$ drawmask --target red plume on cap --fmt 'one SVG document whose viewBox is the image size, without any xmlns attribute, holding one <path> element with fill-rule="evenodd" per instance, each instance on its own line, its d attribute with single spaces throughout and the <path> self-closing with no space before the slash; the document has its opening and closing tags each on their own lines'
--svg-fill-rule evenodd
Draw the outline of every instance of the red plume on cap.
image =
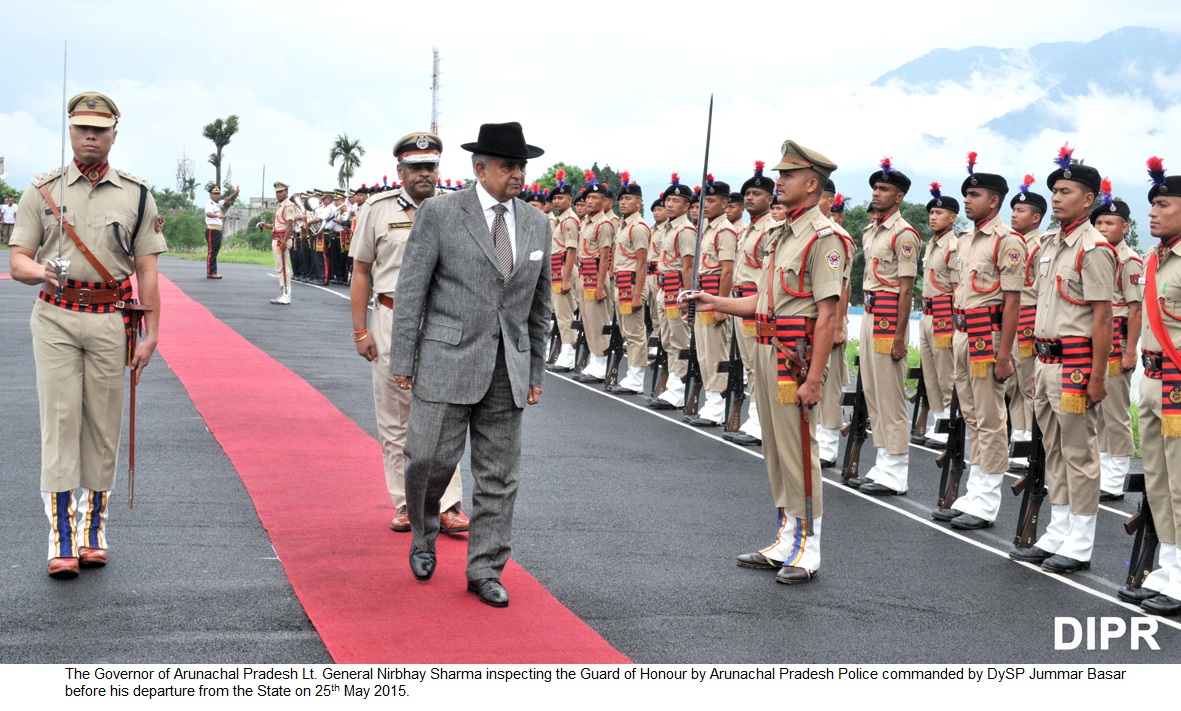
<svg viewBox="0 0 1181 711">
<path fill-rule="evenodd" d="M 694 194 L 698 196 L 701 192 L 701 187 L 702 186 L 698 185 L 694 187 Z"/>
<path fill-rule="evenodd" d="M 383 185 L 388 185 L 388 180 L 386 174 L 385 176 L 384 174 L 382 179 Z"/>
<path fill-rule="evenodd" d="M 1070 167 L 1073 151 L 1069 146 L 1067 141 L 1060 149 L 1058 156 L 1055 160 L 1055 162 L 1061 170 L 1066 170 Z"/>
<path fill-rule="evenodd" d="M 621 186 L 627 188 L 630 184 L 630 173 L 627 171 L 623 171 L 620 175 L 621 182 Z"/>
<path fill-rule="evenodd" d="M 891 158 L 887 157 L 883 157 L 880 162 L 880 169 L 884 176 L 888 175 L 892 172 L 893 168 L 892 167 Z"/>
<path fill-rule="evenodd" d="M 450 179 L 446 179 L 445 182 L 448 187 L 450 187 L 452 184 L 452 180 Z"/>
<path fill-rule="evenodd" d="M 762 178 L 765 165 L 765 161 L 756 161 L 755 164 L 754 176 L 758 178 Z"/>
<path fill-rule="evenodd" d="M 977 157 L 977 152 L 973 151 L 967 154 L 967 169 L 969 177 L 974 175 L 974 168 L 976 163 Z"/>
<path fill-rule="evenodd" d="M 935 201 L 941 200 L 941 184 L 938 182 L 930 182 L 930 193 Z"/>
<path fill-rule="evenodd" d="M 1154 185 L 1162 185 L 1165 181 L 1165 171 L 1162 159 L 1154 156 L 1147 160 L 1147 166 L 1150 177 Z"/>
<path fill-rule="evenodd" d="M 1101 204 L 1105 206 L 1111 205 L 1113 201 L 1112 192 L 1112 186 L 1109 177 L 1104 177 L 1101 181 L 1100 191 L 1101 193 Z"/>
<path fill-rule="evenodd" d="M 566 171 L 563 169 L 558 169 L 555 174 L 556 179 L 558 188 L 565 188 L 565 183 Z"/>
<path fill-rule="evenodd" d="M 464 182 L 462 179 L 456 181 L 456 188 L 459 189 L 463 189 L 464 187 Z"/>
<path fill-rule="evenodd" d="M 708 173 L 706 177 L 707 183 L 707 185 L 712 186 L 715 181 L 714 177 L 712 173 Z"/>
<path fill-rule="evenodd" d="M 1023 194 L 1027 194 L 1030 187 L 1036 180 L 1035 176 L 1031 174 L 1027 174 L 1023 180 L 1023 184 L 1019 187 L 1019 191 Z"/>
<path fill-rule="evenodd" d="M 841 193 L 837 193 L 834 198 L 832 207 L 839 212 L 844 205 L 844 197 Z"/>
<path fill-rule="evenodd" d="M 540 184 L 537 182 L 533 182 L 530 187 L 531 191 L 535 193 L 539 193 L 540 189 Z"/>
<path fill-rule="evenodd" d="M 671 176 L 671 185 L 675 186 L 679 185 L 679 174 L 674 172 Z"/>
</svg>

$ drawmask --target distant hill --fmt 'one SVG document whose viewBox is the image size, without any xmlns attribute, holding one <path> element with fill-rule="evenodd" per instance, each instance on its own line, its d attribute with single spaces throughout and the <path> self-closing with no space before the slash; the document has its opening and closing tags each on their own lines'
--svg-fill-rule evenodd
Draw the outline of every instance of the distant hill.
<svg viewBox="0 0 1181 711">
<path fill-rule="evenodd" d="M 1089 42 L 1062 42 L 1038 44 L 1027 50 L 971 47 L 960 50 L 938 49 L 880 76 L 874 86 L 897 85 L 912 93 L 933 93 L 940 85 L 949 82 L 968 85 L 975 73 L 987 77 L 1004 77 L 1020 71 L 1037 73 L 1045 93 L 1036 101 L 990 121 L 985 126 L 1005 137 L 1017 140 L 1046 128 L 1070 132 L 1077 129 L 1068 113 L 1053 110 L 1074 98 L 1091 94 L 1093 90 L 1114 96 L 1126 95 L 1149 98 L 1159 110 L 1181 102 L 1181 37 L 1158 29 L 1126 26 Z"/>
</svg>

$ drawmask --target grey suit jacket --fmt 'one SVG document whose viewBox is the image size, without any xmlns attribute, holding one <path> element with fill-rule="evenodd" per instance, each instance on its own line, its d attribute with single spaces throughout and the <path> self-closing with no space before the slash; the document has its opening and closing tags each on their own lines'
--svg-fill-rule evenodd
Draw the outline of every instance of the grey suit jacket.
<svg viewBox="0 0 1181 711">
<path fill-rule="evenodd" d="M 502 339 L 515 405 L 524 408 L 530 386 L 540 387 L 545 373 L 544 361 L 551 311 L 549 256 L 550 227 L 545 214 L 519 199 L 514 199 L 516 262 L 506 284 L 502 280 L 492 238 L 474 187 L 430 198 L 418 210 L 406 247 L 395 296 L 390 372 L 397 375 L 414 375 L 414 395 L 427 401 L 474 405 L 487 393 L 495 365 L 498 341 Z"/>
</svg>

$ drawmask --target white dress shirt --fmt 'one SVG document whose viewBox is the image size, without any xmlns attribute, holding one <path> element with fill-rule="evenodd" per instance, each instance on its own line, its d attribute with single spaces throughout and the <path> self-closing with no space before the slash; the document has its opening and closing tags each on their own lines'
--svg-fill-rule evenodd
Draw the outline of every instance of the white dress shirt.
<svg viewBox="0 0 1181 711">
<path fill-rule="evenodd" d="M 497 213 L 492 209 L 496 204 L 504 204 L 507 208 L 504 217 L 508 230 L 508 236 L 512 251 L 513 262 L 514 268 L 517 260 L 517 253 L 515 219 L 514 201 L 511 199 L 503 203 L 500 203 L 487 192 L 480 183 L 476 180 L 476 190 L 490 233 Z"/>
</svg>

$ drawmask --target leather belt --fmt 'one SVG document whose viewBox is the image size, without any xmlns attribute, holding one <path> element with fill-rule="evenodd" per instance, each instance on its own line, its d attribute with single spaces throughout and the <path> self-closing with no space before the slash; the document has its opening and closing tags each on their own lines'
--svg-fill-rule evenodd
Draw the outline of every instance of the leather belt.
<svg viewBox="0 0 1181 711">
<path fill-rule="evenodd" d="M 82 306 L 116 304 L 118 308 L 122 308 L 123 294 L 121 290 L 106 288 L 78 288 L 64 287 L 59 298 L 64 301 L 73 303 Z M 45 283 L 41 290 L 50 296 L 55 294 L 53 287 Z"/>
<path fill-rule="evenodd" d="M 1038 356 L 1044 358 L 1061 358 L 1063 353 L 1061 341 L 1049 340 L 1038 340 L 1035 344 L 1035 350 Z"/>
<path fill-rule="evenodd" d="M 377 301 L 382 305 L 392 310 L 394 306 L 393 298 L 391 296 L 384 294 L 377 294 Z"/>
<path fill-rule="evenodd" d="M 1141 355 L 1142 362 L 1146 371 L 1153 372 L 1161 371 L 1163 368 L 1163 352 L 1144 351 Z"/>
<path fill-rule="evenodd" d="M 769 339 L 778 337 L 777 326 L 776 322 L 759 321 L 754 324 L 756 332 L 754 336 Z M 804 327 L 805 333 L 809 338 L 813 335 L 816 321 L 813 317 L 806 318 Z"/>
</svg>

